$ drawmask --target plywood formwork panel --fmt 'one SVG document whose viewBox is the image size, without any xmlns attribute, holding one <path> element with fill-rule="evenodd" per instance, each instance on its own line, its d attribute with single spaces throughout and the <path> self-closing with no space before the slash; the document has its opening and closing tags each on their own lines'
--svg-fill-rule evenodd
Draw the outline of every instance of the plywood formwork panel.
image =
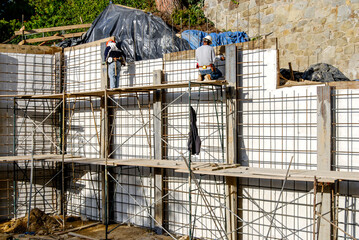
<svg viewBox="0 0 359 240">
<path fill-rule="evenodd" d="M 0 79 L 1 85 L 0 94 L 50 94 L 55 92 L 55 80 L 53 72 L 54 68 L 54 56 L 47 54 L 15 53 L 6 53 L 2 52 L 0 55 Z M 1 121 L 4 140 L 2 144 L 1 151 L 3 155 L 15 154 L 13 149 L 18 154 L 28 154 L 31 149 L 32 140 L 31 133 L 36 127 L 36 125 L 43 121 L 51 112 L 56 105 L 56 101 L 18 101 L 14 102 L 13 99 L 5 98 L 0 99 L 2 121 Z M 56 149 L 50 144 L 46 146 L 44 145 L 45 137 L 44 132 L 52 141 L 56 142 L 54 130 L 52 125 L 54 118 L 52 114 L 42 126 L 36 129 L 35 139 L 37 142 L 35 149 L 35 153 L 49 153 Z M 14 140 L 14 132 L 18 137 Z M 14 112 L 14 103 L 16 109 Z"/>
<path fill-rule="evenodd" d="M 334 168 L 339 171 L 359 171 L 359 148 L 358 144 L 359 140 L 358 136 L 359 132 L 359 110 L 357 106 L 357 103 L 359 99 L 359 91 L 355 89 L 342 89 L 332 91 L 333 105 L 333 111 L 334 123 L 333 128 L 335 149 L 334 150 Z"/>
<path fill-rule="evenodd" d="M 225 199 L 224 191 L 223 178 L 210 177 L 204 176 L 197 176 L 200 181 L 205 194 L 202 196 L 196 187 L 192 186 L 193 192 L 190 197 L 189 190 L 189 185 L 187 181 L 188 175 L 178 173 L 170 172 L 169 176 L 165 180 L 168 184 L 168 209 L 166 212 L 167 218 L 166 223 L 170 231 L 185 235 L 189 235 L 189 216 L 191 211 L 193 215 L 192 217 L 193 233 L 194 237 L 202 237 L 212 239 L 220 238 L 221 235 L 225 234 L 225 209 L 224 205 Z M 206 206 L 206 202 L 210 204 L 211 210 Z M 192 203 L 191 208 L 189 204 L 190 198 Z M 213 211 L 215 217 L 209 213 Z"/>
<path fill-rule="evenodd" d="M 146 93 L 142 94 L 128 94 L 127 98 L 117 97 L 112 98 L 115 103 L 113 104 L 114 108 L 113 130 L 111 134 L 111 149 L 110 153 L 112 158 L 128 159 L 135 158 L 147 158 L 149 159 L 154 158 L 153 134 L 154 136 L 152 108 L 153 106 L 152 99 L 152 95 Z"/>
<path fill-rule="evenodd" d="M 0 217 L 1 221 L 3 221 L 13 217 L 14 215 L 14 198 L 12 193 L 14 172 L 12 171 L 13 167 L 12 164 L 2 163 L 0 163 L 0 200 L 1 198 L 0 205 Z"/>
<path fill-rule="evenodd" d="M 67 153 L 87 157 L 94 157 L 92 158 L 100 157 L 100 131 L 101 121 L 100 100 L 97 98 L 89 98 L 72 99 L 68 99 L 67 102 L 66 122 L 68 123 L 67 134 Z"/>
<path fill-rule="evenodd" d="M 311 206 L 313 199 L 313 195 L 310 191 L 312 188 L 311 184 L 306 184 L 302 182 L 287 182 L 283 192 L 281 193 L 282 181 L 271 180 L 241 179 L 242 196 L 238 196 L 242 203 L 240 209 L 243 215 L 243 221 L 241 227 L 240 235 L 244 238 L 259 239 L 274 238 L 297 239 L 311 239 L 312 235 L 312 224 L 313 212 Z"/>
<path fill-rule="evenodd" d="M 156 70 L 162 70 L 163 65 L 163 61 L 159 58 L 160 59 L 154 59 L 146 60 L 131 62 L 126 63 L 126 66 L 121 67 L 119 86 L 122 87 L 140 86 L 153 85 L 153 72 Z"/>
<path fill-rule="evenodd" d="M 116 180 L 114 202 L 114 220 L 119 221 L 117 222 L 131 223 L 142 226 L 153 228 L 154 226 L 154 222 L 152 217 L 154 217 L 154 190 L 153 186 L 152 173 L 150 168 L 134 167 L 122 167 L 115 169 L 115 176 Z"/>
<path fill-rule="evenodd" d="M 315 169 L 316 165 L 316 103 L 316 86 L 297 87 L 294 89 L 276 89 L 276 51 L 272 50 L 255 50 L 251 51 L 243 51 L 243 63 L 241 64 L 242 72 L 240 78 L 240 83 L 242 87 L 251 87 L 242 89 L 241 103 L 243 107 L 240 113 L 244 121 L 238 125 L 242 128 L 243 134 L 241 145 L 242 145 L 241 156 L 247 162 L 248 166 L 258 167 L 281 168 L 287 168 L 292 155 L 295 159 L 292 167 L 299 169 Z"/>
<path fill-rule="evenodd" d="M 0 100 L 1 130 L 1 145 L 0 149 L 1 155 L 19 155 L 30 154 L 55 153 L 57 150 L 56 127 L 54 126 L 56 121 L 56 113 L 53 111 L 58 101 L 51 101 L 43 100 L 37 101 L 15 100 L 12 98 L 3 98 Z M 54 74 L 55 60 L 53 48 L 45 47 L 14 47 L 8 44 L 6 48 L 2 48 L 0 55 L 0 80 L 1 86 L 0 95 L 35 94 L 50 94 L 55 93 L 55 89 L 56 82 Z M 39 162 L 35 164 L 32 204 L 31 208 L 37 207 L 46 212 L 53 212 L 56 207 L 56 192 L 54 183 L 50 183 L 44 187 L 44 183 L 52 177 L 54 166 L 43 162 Z M 29 178 L 30 174 L 29 162 L 25 163 L 13 164 L 6 163 L 5 166 L 13 171 L 11 185 L 8 187 L 11 188 L 11 196 L 16 195 L 16 199 L 7 198 L 6 202 L 12 201 L 13 208 L 9 210 L 13 216 L 24 216 L 27 212 L 29 205 L 29 191 L 30 187 Z"/>
<path fill-rule="evenodd" d="M 224 150 L 222 150 L 221 139 L 225 131 L 222 122 L 224 121 L 223 114 L 225 110 L 223 105 L 224 97 L 224 89 L 219 87 L 205 86 L 197 87 L 188 87 L 173 90 L 169 89 L 166 94 L 167 113 L 169 137 L 168 141 L 169 145 L 168 149 L 169 159 L 183 160 L 182 155 L 187 158 L 188 154 L 186 143 L 188 139 L 187 134 L 189 131 L 189 97 L 191 97 L 191 104 L 197 115 L 197 123 L 199 134 L 202 140 L 202 151 L 198 157 L 194 157 L 195 161 L 205 161 L 218 162 L 218 159 L 223 159 Z M 193 59 L 185 60 L 165 61 L 165 81 L 170 83 L 175 82 L 182 82 L 192 80 L 196 80 L 198 76 L 198 71 L 195 67 L 197 62 Z M 224 67 L 223 63 L 218 63 L 222 69 Z"/>
<path fill-rule="evenodd" d="M 67 197 L 67 209 L 68 215 L 80 216 L 84 220 L 88 219 L 95 220 L 101 220 L 101 210 L 102 206 L 101 183 L 100 166 L 81 164 L 73 164 L 70 168 L 67 176 L 69 180 L 68 183 L 66 195 Z"/>
<path fill-rule="evenodd" d="M 333 234 L 339 239 L 344 239 L 349 238 L 349 235 L 356 237 L 358 233 L 358 229 L 357 222 L 359 221 L 359 217 L 357 213 L 359 208 L 358 201 L 359 192 L 358 191 L 358 182 L 352 182 L 349 181 L 345 182 L 341 182 L 338 186 L 335 203 L 335 213 L 337 216 L 336 220 L 334 221 L 341 229 L 345 231 L 345 232 L 338 230 L 336 232 L 334 228 Z"/>
<path fill-rule="evenodd" d="M 66 91 L 71 93 L 72 92 L 86 91 L 95 90 L 101 90 L 101 68 L 102 60 L 100 44 L 96 45 L 98 46 L 93 46 L 86 48 L 75 49 L 71 48 L 68 49 L 64 52 L 66 68 L 65 77 Z"/>
</svg>

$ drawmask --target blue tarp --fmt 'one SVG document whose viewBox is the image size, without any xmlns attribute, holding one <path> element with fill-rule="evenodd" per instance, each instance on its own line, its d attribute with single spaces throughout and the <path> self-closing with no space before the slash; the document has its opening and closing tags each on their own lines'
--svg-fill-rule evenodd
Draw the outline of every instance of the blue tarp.
<svg viewBox="0 0 359 240">
<path fill-rule="evenodd" d="M 211 36 L 213 41 L 212 42 L 211 46 L 218 46 L 236 43 L 245 42 L 249 40 L 249 38 L 245 32 L 232 32 L 216 33 L 212 33 L 208 34 L 204 32 L 196 30 L 185 30 L 187 31 L 183 31 L 181 35 L 182 39 L 184 39 L 188 41 L 192 49 L 196 49 L 202 45 L 203 45 L 203 41 L 202 40 L 205 36 L 209 35 Z"/>
</svg>

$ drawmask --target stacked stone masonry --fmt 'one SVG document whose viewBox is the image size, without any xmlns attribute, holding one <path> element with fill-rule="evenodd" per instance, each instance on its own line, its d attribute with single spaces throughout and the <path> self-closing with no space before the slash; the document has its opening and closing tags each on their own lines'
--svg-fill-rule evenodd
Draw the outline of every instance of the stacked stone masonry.
<svg viewBox="0 0 359 240">
<path fill-rule="evenodd" d="M 210 20 L 214 22 L 217 28 L 221 30 L 236 31 L 244 31 L 252 38 L 274 32 L 269 36 L 278 38 L 280 61 L 280 68 L 288 68 L 288 62 L 291 62 L 294 70 L 303 71 L 311 65 L 316 63 L 323 62 L 333 65 L 338 68 L 351 80 L 359 79 L 359 0 L 311 0 L 307 1 L 295 0 L 205 0 L 204 5 L 205 14 Z"/>
</svg>

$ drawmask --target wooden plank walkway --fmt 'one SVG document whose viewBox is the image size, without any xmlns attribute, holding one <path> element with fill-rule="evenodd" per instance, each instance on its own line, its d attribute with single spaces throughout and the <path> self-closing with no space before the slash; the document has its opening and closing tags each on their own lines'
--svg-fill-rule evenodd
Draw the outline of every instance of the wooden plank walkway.
<svg viewBox="0 0 359 240">
<path fill-rule="evenodd" d="M 275 180 L 285 180 L 287 169 L 278 169 L 262 168 L 246 167 L 235 164 L 216 163 L 196 162 L 192 162 L 191 166 L 194 173 L 216 176 L 222 176 L 244 178 L 249 178 Z M 354 181 L 359 181 L 359 174 L 355 172 L 322 171 L 299 169 L 290 170 L 287 179 L 294 181 L 300 181 L 313 182 L 315 176 L 318 182 L 325 182 L 332 183 L 337 180 Z M 119 159 L 108 159 L 107 164 L 109 166 L 134 166 L 172 169 L 177 172 L 188 173 L 187 165 L 183 161 L 148 159 L 129 159 L 125 160 Z M 105 165 L 105 159 L 101 158 L 86 158 L 77 156 L 65 155 L 64 162 L 67 163 L 90 164 L 95 165 Z M 34 160 L 42 160 L 60 162 L 62 161 L 62 155 L 34 155 Z M 0 157 L 0 162 L 26 161 L 31 160 L 31 156 L 9 156 L 5 157 Z"/>
<path fill-rule="evenodd" d="M 146 92 L 164 89 L 177 88 L 188 88 L 190 82 L 186 81 L 185 82 L 171 83 L 151 85 L 143 85 L 139 86 L 123 87 L 112 89 L 106 89 L 108 95 L 125 94 L 139 92 Z M 65 98 L 86 97 L 94 96 L 97 97 L 101 97 L 105 95 L 105 90 L 97 90 L 93 91 L 75 92 L 67 93 L 49 94 L 27 95 L 0 95 L 0 97 L 5 98 L 31 99 L 62 99 L 65 95 Z M 211 81 L 191 81 L 191 87 L 198 87 L 203 85 L 208 86 L 220 86 L 227 85 L 227 80 L 213 80 Z"/>
</svg>

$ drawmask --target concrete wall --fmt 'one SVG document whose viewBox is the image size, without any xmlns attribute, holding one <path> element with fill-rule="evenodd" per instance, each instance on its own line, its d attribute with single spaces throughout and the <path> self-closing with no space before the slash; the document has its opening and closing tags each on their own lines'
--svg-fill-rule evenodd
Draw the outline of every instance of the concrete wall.
<svg viewBox="0 0 359 240">
<path fill-rule="evenodd" d="M 240 87 L 240 120 L 239 151 L 241 164 L 254 167 L 287 169 L 290 159 L 294 157 L 291 169 L 317 169 L 317 86 L 303 86 L 287 88 L 277 88 L 277 51 L 270 48 L 241 51 L 241 63 L 237 65 L 243 70 L 237 77 Z M 274 180 L 240 179 L 238 200 L 242 226 L 239 234 L 245 239 L 264 239 L 268 234 L 272 237 L 290 239 L 307 239 L 312 237 L 313 201 L 313 187 L 310 183 L 287 181 L 282 193 L 283 182 Z M 167 90 L 163 106 L 167 106 L 165 116 L 168 121 L 168 159 L 182 161 L 188 159 L 187 140 L 189 128 L 189 96 L 197 114 L 199 133 L 202 140 L 202 152 L 197 156 L 192 156 L 191 161 L 216 162 L 225 162 L 226 148 L 221 146 L 221 137 L 225 138 L 225 106 L 220 100 L 225 100 L 223 89 L 204 86 L 198 87 Z M 194 236 L 216 239 L 221 238 L 225 227 L 226 202 L 225 195 L 225 179 L 220 177 L 196 176 L 205 194 L 206 202 L 193 182 L 191 196 L 189 193 L 188 174 L 166 170 L 164 178 L 167 190 L 165 224 L 171 232 L 188 235 L 189 209 L 189 197 L 195 225 Z M 113 115 L 114 126 L 111 142 L 111 157 L 120 159 L 141 158 L 154 158 L 153 99 L 152 92 L 111 97 L 112 106 L 117 108 Z M 152 168 L 132 167 L 123 166 L 111 169 L 113 176 L 113 206 L 110 210 L 114 220 L 119 222 L 126 221 L 137 225 L 154 228 L 155 224 L 153 220 L 155 196 L 154 173 Z M 337 152 L 333 152 L 333 169 L 343 171 L 358 171 L 358 111 L 355 106 L 358 96 L 358 90 L 338 90 L 332 92 L 334 128 L 334 139 Z M 68 153 L 88 157 L 100 157 L 99 136 L 101 120 L 101 101 L 94 96 L 68 100 L 67 125 L 68 129 L 67 148 Z M 68 213 L 91 219 L 101 220 L 102 198 L 101 167 L 83 163 L 66 168 Z M 154 70 L 162 69 L 165 75 L 163 81 L 172 83 L 197 79 L 197 73 L 193 57 L 181 59 L 159 59 L 136 62 L 122 68 L 120 86 L 130 86 L 152 84 Z M 65 59 L 68 69 L 66 75 L 67 91 L 100 90 L 101 49 L 99 45 L 86 48 L 65 50 Z M 342 182 L 338 190 L 338 206 L 339 226 L 354 235 L 358 232 L 357 182 Z M 48 211 L 53 211 L 46 202 L 56 202 L 55 185 L 48 185 L 36 197 L 36 205 Z M 36 188 L 40 189 L 55 172 L 52 165 L 44 166 L 38 163 Z M 18 183 L 22 190 L 19 199 L 23 205 L 20 213 L 25 214 L 29 185 L 25 175 L 19 175 Z M 206 201 L 214 208 L 214 217 L 209 214 Z M 47 148 L 46 139 L 36 140 L 41 143 Z M 220 62 L 218 67 L 224 72 L 224 63 Z M 37 108 L 44 103 L 37 103 L 32 107 Z M 339 239 L 345 239 L 344 234 L 339 233 Z M 6 165 L 3 170 L 10 167 Z"/>
<path fill-rule="evenodd" d="M 339 171 L 359 171 L 359 151 L 358 145 L 359 137 L 358 139 L 359 129 L 358 121 L 359 117 L 359 111 L 356 105 L 359 95 L 359 91 L 355 89 L 344 89 L 340 90 L 333 91 L 334 99 L 333 103 L 334 107 L 333 117 L 334 117 L 336 124 L 334 127 L 334 134 L 336 146 L 335 148 L 334 163 L 335 169 Z"/>
<path fill-rule="evenodd" d="M 13 98 L 0 98 L 0 130 L 1 136 L 0 155 L 4 156 L 19 155 L 30 155 L 33 149 L 35 154 L 43 154 L 56 153 L 57 143 L 55 122 L 56 120 L 56 110 L 52 115 L 51 113 L 57 104 L 57 100 L 16 100 L 15 111 Z M 0 53 L 0 94 L 16 95 L 29 94 L 49 94 L 54 93 L 55 88 L 54 67 L 54 55 L 50 54 L 39 54 L 25 53 L 21 52 Z M 17 172 L 15 176 L 16 186 L 13 185 L 14 177 L 13 173 L 14 166 L 11 164 L 2 163 L 0 167 L 1 171 L 7 169 L 7 173 L 1 174 L 1 186 L 8 185 L 9 189 L 7 190 L 2 189 L 0 195 L 9 195 L 8 200 L 2 199 L 2 204 L 11 206 L 8 217 L 12 217 L 14 213 L 13 206 L 13 194 L 12 189 L 16 189 L 17 195 L 17 216 L 24 216 L 28 208 L 29 193 L 30 187 L 29 181 L 30 173 L 28 166 L 21 161 L 15 168 Z M 54 167 L 53 164 L 39 162 L 35 164 L 33 191 L 38 193 L 32 198 L 32 208 L 37 207 L 47 212 L 52 212 L 56 207 L 56 194 L 55 181 L 44 187 L 43 186 L 52 176 Z M 32 131 L 36 131 L 33 138 Z M 33 148 L 33 140 L 35 144 Z M 14 139 L 14 132 L 16 136 Z"/>
<path fill-rule="evenodd" d="M 54 92 L 54 77 L 52 73 L 54 68 L 54 56 L 49 54 L 35 54 L 13 53 L 0 53 L 0 94 L 6 94 L 11 95 L 20 94 L 48 94 Z M 0 146 L 0 154 L 5 156 L 8 155 L 13 155 L 14 141 L 16 145 L 15 153 L 23 155 L 31 153 L 31 148 L 32 140 L 31 133 L 42 120 L 49 114 L 56 103 L 54 101 L 40 100 L 35 101 L 17 100 L 16 104 L 16 119 L 14 122 L 14 104 L 13 99 L 5 98 L 0 98 L 0 124 L 1 128 L 0 133 L 3 140 Z M 36 129 L 35 139 L 38 140 L 39 146 L 35 146 L 35 150 L 38 154 L 51 152 L 56 147 L 51 144 L 44 146 L 45 139 L 55 141 L 52 124 L 52 115 L 41 127 Z M 14 129 L 19 137 L 15 141 L 13 137 Z M 45 137 L 43 133 L 47 133 Z"/>
<path fill-rule="evenodd" d="M 84 47 L 74 47 L 66 48 L 64 52 L 66 71 L 65 73 L 66 89 L 67 92 L 75 92 L 95 90 L 99 90 L 101 87 L 101 66 L 102 62 L 101 57 L 100 44 L 92 46 Z"/>
<path fill-rule="evenodd" d="M 294 70 L 303 71 L 311 65 L 316 63 L 323 62 L 333 65 L 338 68 L 350 79 L 359 79 L 359 41 L 357 32 L 359 31 L 359 2 L 356 0 L 322 0 L 300 1 L 266 0 L 242 0 L 238 1 L 226 0 L 204 0 L 204 10 L 205 14 L 215 25 L 219 30 L 244 31 L 252 38 L 273 32 L 271 36 L 279 39 L 280 68 L 288 68 L 288 62 L 291 62 Z"/>
<path fill-rule="evenodd" d="M 243 50 L 242 78 L 240 78 L 242 106 L 240 113 L 243 122 L 237 123 L 242 127 L 240 158 L 241 163 L 249 166 L 287 169 L 291 158 L 295 157 L 291 169 L 317 169 L 317 163 L 317 86 L 304 86 L 288 88 L 277 88 L 276 61 L 276 50 Z M 312 206 L 313 200 L 312 183 L 288 182 L 281 194 L 282 181 L 257 180 L 241 179 L 239 200 L 241 204 L 243 227 L 240 234 L 245 238 L 258 239 L 265 238 L 267 234 L 273 237 L 293 239 L 301 238 L 306 239 L 312 237 Z M 153 108 L 153 100 L 152 93 L 130 94 L 125 97 L 113 96 L 111 102 L 117 109 L 114 113 L 114 124 L 111 152 L 111 157 L 120 159 L 141 158 L 154 158 Z M 113 216 L 116 221 L 124 221 L 143 226 L 154 228 L 154 185 L 152 168 L 120 167 L 114 169 L 115 187 Z M 197 110 L 199 131 L 203 141 L 200 155 L 192 157 L 192 161 L 223 162 L 226 149 L 221 147 L 220 137 L 226 130 L 217 127 L 223 123 L 222 115 L 225 105 L 215 104 L 213 100 L 223 97 L 220 89 L 192 87 L 191 92 L 191 104 Z M 210 216 L 202 198 L 197 190 L 192 191 L 192 211 L 197 213 L 195 237 L 221 238 L 221 226 L 225 227 L 225 201 L 224 178 L 197 176 L 201 181 L 201 187 L 207 191 L 206 198 L 215 209 L 216 220 Z M 194 58 L 171 60 L 151 60 L 132 63 L 121 69 L 120 86 L 150 85 L 153 80 L 152 72 L 164 66 L 165 82 L 173 83 L 197 78 Z M 100 101 L 92 99 L 94 114 L 87 98 L 77 100 L 72 118 L 68 147 L 69 153 L 91 157 L 99 157 L 100 147 L 97 140 L 94 124 L 100 126 Z M 171 103 L 166 107 L 166 115 L 168 119 L 168 159 L 183 161 L 183 157 L 188 158 L 187 144 L 189 95 L 188 88 L 167 90 L 165 104 Z M 337 168 L 341 170 L 356 171 L 356 145 L 351 143 L 356 141 L 355 135 L 356 129 L 353 105 L 357 97 L 354 90 L 340 90 L 334 101 L 335 108 L 334 113 L 342 124 L 337 130 L 338 148 L 349 150 L 350 154 L 344 152 L 335 154 Z M 171 232 L 187 235 L 189 230 L 186 226 L 189 220 L 189 188 L 187 174 L 168 171 L 166 178 L 168 195 L 167 200 L 166 224 Z M 101 198 L 99 192 L 101 188 L 98 170 L 91 169 L 80 177 L 68 193 L 72 196 L 69 211 L 74 214 L 93 219 L 102 219 L 98 207 Z M 356 227 L 352 224 L 358 219 L 354 214 L 357 208 L 356 198 L 352 196 L 356 191 L 343 184 L 339 201 L 340 208 L 339 219 L 343 227 L 351 226 L 347 230 L 355 233 Z M 82 71 L 77 71 L 67 75 L 68 86 L 82 83 Z M 98 47 L 68 56 L 68 62 L 77 62 L 71 58 L 81 58 L 89 52 L 98 55 L 100 51 Z M 89 80 L 91 87 L 83 87 L 89 90 L 100 89 L 96 75 Z M 100 59 L 95 57 L 88 68 L 93 69 L 100 67 Z M 269 229 L 274 210 L 279 207 L 275 212 L 274 227 Z M 224 72 L 224 64 L 219 62 L 219 68 Z"/>
</svg>

